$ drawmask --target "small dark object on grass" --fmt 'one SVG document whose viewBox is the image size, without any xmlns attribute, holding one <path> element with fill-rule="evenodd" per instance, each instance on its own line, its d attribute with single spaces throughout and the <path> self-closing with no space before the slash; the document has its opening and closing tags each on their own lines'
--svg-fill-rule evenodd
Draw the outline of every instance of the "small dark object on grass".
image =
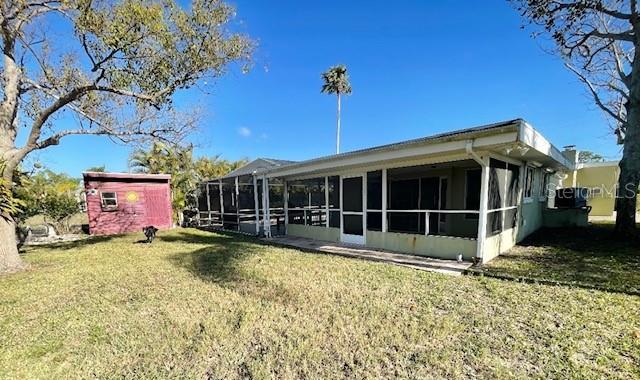
<svg viewBox="0 0 640 380">
<path fill-rule="evenodd" d="M 147 226 L 143 228 L 144 235 L 146 236 L 146 243 L 151 243 L 154 239 L 158 230 L 158 229 L 153 226 Z"/>
</svg>

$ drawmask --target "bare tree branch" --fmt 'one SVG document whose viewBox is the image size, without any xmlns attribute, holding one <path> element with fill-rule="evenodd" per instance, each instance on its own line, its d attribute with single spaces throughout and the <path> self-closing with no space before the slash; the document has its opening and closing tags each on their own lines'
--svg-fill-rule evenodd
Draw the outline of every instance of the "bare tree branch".
<svg viewBox="0 0 640 380">
<path fill-rule="evenodd" d="M 619 116 L 603 103 L 597 91 L 591 82 L 578 70 L 570 64 L 566 63 L 565 66 L 570 70 L 576 74 L 581 81 L 586 84 L 592 95 L 596 104 L 605 112 L 614 119 L 618 120 L 619 122 L 624 123 L 625 121 L 619 118 Z"/>
</svg>

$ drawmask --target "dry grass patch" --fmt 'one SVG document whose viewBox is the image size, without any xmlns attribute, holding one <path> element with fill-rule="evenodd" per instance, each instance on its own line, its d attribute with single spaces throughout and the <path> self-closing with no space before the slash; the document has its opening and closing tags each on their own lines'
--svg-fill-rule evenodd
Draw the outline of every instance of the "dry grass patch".
<svg viewBox="0 0 640 380">
<path fill-rule="evenodd" d="M 516 283 L 476 277 L 453 277 L 382 264 L 261 245 L 250 239 L 189 230 L 164 231 L 152 245 L 134 244 L 141 236 L 130 235 L 28 249 L 26 260 L 32 265 L 29 271 L 0 278 L 0 377 L 9 378 L 302 378 L 367 378 L 392 377 L 417 378 L 592 377 L 631 378 L 640 376 L 640 297 L 589 290 Z"/>
<path fill-rule="evenodd" d="M 540 230 L 506 253 L 493 260 L 481 269 L 484 273 L 501 276 L 553 281 L 579 286 L 640 295 L 640 249 L 639 242 L 623 241 L 614 237 L 611 224 L 597 224 L 584 228 L 561 228 Z"/>
</svg>

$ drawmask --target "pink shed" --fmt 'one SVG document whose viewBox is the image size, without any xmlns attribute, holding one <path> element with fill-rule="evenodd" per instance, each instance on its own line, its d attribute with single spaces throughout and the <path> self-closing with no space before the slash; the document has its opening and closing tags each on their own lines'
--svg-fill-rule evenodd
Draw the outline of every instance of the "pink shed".
<svg viewBox="0 0 640 380">
<path fill-rule="evenodd" d="M 172 225 L 172 215 L 170 185 L 171 176 L 163 174 L 140 174 L 118 173 L 86 172 L 83 173 L 89 224 L 89 232 L 93 235 L 106 235 L 141 231 L 143 227 L 152 225 L 160 229 L 169 229 Z"/>
</svg>

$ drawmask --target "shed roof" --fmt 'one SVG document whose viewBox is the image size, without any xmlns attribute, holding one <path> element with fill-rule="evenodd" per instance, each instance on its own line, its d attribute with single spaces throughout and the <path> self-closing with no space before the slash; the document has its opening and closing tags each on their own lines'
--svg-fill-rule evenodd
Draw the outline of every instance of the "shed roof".
<svg viewBox="0 0 640 380">
<path fill-rule="evenodd" d="M 82 172 L 83 176 L 86 180 L 86 178 L 118 179 L 149 180 L 170 180 L 172 175 L 168 174 L 158 174 L 136 173 L 109 172 Z"/>
</svg>

